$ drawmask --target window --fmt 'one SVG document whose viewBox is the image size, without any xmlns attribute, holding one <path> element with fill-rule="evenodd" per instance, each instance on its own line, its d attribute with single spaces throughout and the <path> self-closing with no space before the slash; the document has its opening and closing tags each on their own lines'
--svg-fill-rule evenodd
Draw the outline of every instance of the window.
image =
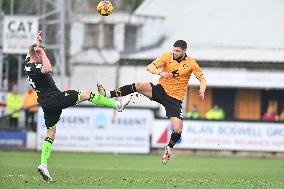
<svg viewBox="0 0 284 189">
<path fill-rule="evenodd" d="M 103 47 L 106 48 L 113 48 L 114 46 L 114 25 L 112 24 L 105 24 L 104 27 L 103 31 L 104 35 L 104 43 Z"/>
<path fill-rule="evenodd" d="M 133 25 L 126 25 L 125 27 L 124 42 L 124 46 L 125 50 L 136 49 L 137 47 L 137 37 L 138 27 Z"/>
<path fill-rule="evenodd" d="M 267 111 L 270 107 L 273 111 L 276 111 L 279 115 L 283 109 L 284 111 L 284 100 L 283 98 L 284 94 L 284 90 L 279 90 L 273 89 L 275 90 L 261 90 L 261 115 Z"/>
<path fill-rule="evenodd" d="M 114 46 L 114 25 L 112 24 L 106 24 L 102 25 L 98 24 L 86 24 L 85 27 L 85 43 L 84 47 L 87 48 L 113 48 Z M 102 43 L 99 41 L 102 40 Z"/>
<path fill-rule="evenodd" d="M 98 48 L 99 46 L 99 24 L 86 24 L 85 27 L 85 35 L 84 48 Z"/>
<path fill-rule="evenodd" d="M 214 89 L 213 90 L 213 95 L 212 100 L 213 104 L 211 105 L 217 105 L 223 109 L 225 113 L 225 119 L 230 120 L 234 119 L 234 108 L 235 96 L 236 90 L 235 89 L 225 88 L 216 88 Z"/>
</svg>

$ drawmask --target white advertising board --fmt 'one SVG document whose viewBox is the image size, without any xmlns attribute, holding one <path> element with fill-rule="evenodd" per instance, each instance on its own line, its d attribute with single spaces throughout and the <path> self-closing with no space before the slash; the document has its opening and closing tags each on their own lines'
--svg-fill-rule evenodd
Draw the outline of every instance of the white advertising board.
<svg viewBox="0 0 284 189">
<path fill-rule="evenodd" d="M 20 54 L 26 54 L 28 50 L 29 46 L 36 42 L 37 35 L 38 29 L 38 17 L 30 16 L 6 16 L 4 17 L 3 40 L 3 53 Z"/>
<path fill-rule="evenodd" d="M 87 108 L 80 107 L 76 108 L 70 108 L 63 110 L 60 121 L 58 122 L 57 127 L 56 138 L 52 149 L 60 151 L 75 151 L 98 152 L 130 153 L 149 153 L 150 149 L 150 125 L 152 124 L 153 116 L 152 110 L 134 109 L 127 109 L 122 112 L 117 112 L 115 115 L 113 110 L 108 108 Z M 46 136 L 46 129 L 42 110 L 39 111 L 38 124 L 37 149 L 41 149 L 41 145 Z"/>
<path fill-rule="evenodd" d="M 226 150 L 255 151 L 284 152 L 284 123 L 266 123 L 246 122 L 204 121 L 184 121 L 183 131 L 181 139 L 176 145 L 175 148 L 190 149 L 203 149 Z M 168 120 L 155 120 L 152 129 L 152 147 L 163 147 L 168 143 L 172 130 L 172 126 Z"/>
</svg>

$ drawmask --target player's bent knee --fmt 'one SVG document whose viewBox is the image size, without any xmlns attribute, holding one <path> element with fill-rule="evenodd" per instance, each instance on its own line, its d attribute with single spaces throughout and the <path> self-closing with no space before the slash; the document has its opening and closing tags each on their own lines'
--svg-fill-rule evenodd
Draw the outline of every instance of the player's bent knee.
<svg viewBox="0 0 284 189">
<path fill-rule="evenodd" d="M 135 83 L 135 87 L 137 91 L 141 90 L 142 86 L 142 84 L 140 83 Z"/>
<path fill-rule="evenodd" d="M 135 83 L 136 91 L 139 92 L 147 90 L 150 86 L 150 84 L 148 83 Z"/>
</svg>

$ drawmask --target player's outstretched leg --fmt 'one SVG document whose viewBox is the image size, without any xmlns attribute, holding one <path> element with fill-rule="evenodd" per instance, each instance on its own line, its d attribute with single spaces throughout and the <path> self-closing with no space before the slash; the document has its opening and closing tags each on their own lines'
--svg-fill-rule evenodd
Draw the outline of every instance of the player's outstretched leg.
<svg viewBox="0 0 284 189">
<path fill-rule="evenodd" d="M 120 101 L 116 101 L 108 98 L 102 95 L 98 95 L 91 93 L 91 98 L 90 96 L 89 102 L 98 106 L 104 106 L 113 108 L 117 109 L 118 112 L 122 112 L 124 109 L 129 103 L 132 97 L 132 95 L 128 95 L 122 98 Z"/>
<path fill-rule="evenodd" d="M 47 163 L 51 153 L 53 140 L 52 138 L 46 137 L 46 138 L 43 143 L 42 146 L 41 159 L 41 163 L 38 167 L 38 172 L 40 173 L 44 180 L 48 182 L 48 183 L 53 181 L 53 180 L 50 175 L 47 167 Z"/>
<path fill-rule="evenodd" d="M 109 98 L 118 97 L 124 96 L 137 92 L 136 90 L 135 83 L 128 85 L 123 86 L 118 88 L 118 89 L 112 91 L 106 92 L 106 91 L 103 86 L 99 83 L 97 83 L 98 93 L 101 95 Z"/>
</svg>

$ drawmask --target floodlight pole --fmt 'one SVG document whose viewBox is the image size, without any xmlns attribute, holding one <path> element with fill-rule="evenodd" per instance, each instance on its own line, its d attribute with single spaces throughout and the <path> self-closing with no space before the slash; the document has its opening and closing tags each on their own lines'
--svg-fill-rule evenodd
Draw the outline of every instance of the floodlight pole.
<svg viewBox="0 0 284 189">
<path fill-rule="evenodd" d="M 3 85 L 3 71 L 4 57 L 2 48 L 0 48 L 0 89 L 2 89 Z M 4 2 L 1 0 L 0 1 L 0 20 L 4 21 L 3 20 L 4 16 L 3 9 L 2 10 L 3 6 L 2 3 Z M 3 37 L 2 35 L 2 39 L 3 41 Z"/>
</svg>

